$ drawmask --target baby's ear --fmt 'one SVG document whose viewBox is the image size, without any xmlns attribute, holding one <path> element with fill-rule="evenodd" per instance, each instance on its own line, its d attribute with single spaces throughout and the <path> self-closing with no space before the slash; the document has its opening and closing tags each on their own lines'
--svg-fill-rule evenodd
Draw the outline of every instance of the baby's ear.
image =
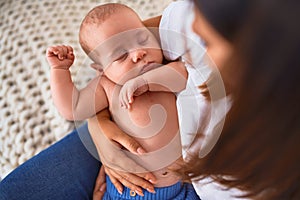
<svg viewBox="0 0 300 200">
<path fill-rule="evenodd" d="M 94 69 L 102 73 L 103 71 L 103 66 L 100 64 L 94 63 L 93 62 L 90 66 Z"/>
</svg>

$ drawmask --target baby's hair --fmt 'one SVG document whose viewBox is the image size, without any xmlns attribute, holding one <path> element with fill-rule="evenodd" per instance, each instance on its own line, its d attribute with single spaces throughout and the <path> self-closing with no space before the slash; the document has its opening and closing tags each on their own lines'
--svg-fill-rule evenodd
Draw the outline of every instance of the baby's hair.
<svg viewBox="0 0 300 200">
<path fill-rule="evenodd" d="M 112 15 L 117 12 L 118 12 L 122 9 L 128 9 L 133 11 L 132 9 L 125 5 L 117 3 L 109 3 L 101 5 L 95 7 L 91 10 L 88 13 L 83 20 L 80 27 L 79 34 L 79 41 L 81 46 L 84 51 L 88 54 L 90 53 L 90 50 L 86 43 L 82 37 L 81 33 L 83 29 L 86 25 L 99 25 L 102 23 Z"/>
</svg>

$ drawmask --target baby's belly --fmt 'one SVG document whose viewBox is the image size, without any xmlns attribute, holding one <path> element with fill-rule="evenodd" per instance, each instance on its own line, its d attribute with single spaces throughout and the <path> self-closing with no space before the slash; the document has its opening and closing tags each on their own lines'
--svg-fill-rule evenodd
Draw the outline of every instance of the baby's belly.
<svg viewBox="0 0 300 200">
<path fill-rule="evenodd" d="M 119 103 L 110 106 L 112 115 L 114 120 L 120 128 L 140 142 L 147 151 L 154 151 L 159 149 L 163 147 L 170 142 L 179 131 L 178 119 L 176 106 L 175 99 L 176 101 L 175 95 L 171 93 L 161 92 L 152 92 L 150 93 L 145 93 L 145 94 L 135 98 L 130 110 L 120 107 Z"/>
<path fill-rule="evenodd" d="M 171 93 L 151 92 L 135 98 L 130 111 L 123 108 L 119 108 L 112 111 L 113 118 L 122 130 L 136 139 L 147 152 L 144 156 L 139 156 L 135 161 L 153 173 L 157 178 L 157 183 L 155 186 L 160 187 L 172 185 L 178 181 L 178 178 L 173 175 L 167 168 L 175 162 L 181 155 L 181 146 L 176 105 L 175 101 L 176 101 L 175 95 Z"/>
<path fill-rule="evenodd" d="M 157 179 L 157 181 L 155 185 L 153 186 L 158 187 L 166 187 L 172 185 L 176 183 L 180 180 L 173 172 L 167 169 L 163 169 L 158 171 L 153 172 L 153 174 Z"/>
</svg>

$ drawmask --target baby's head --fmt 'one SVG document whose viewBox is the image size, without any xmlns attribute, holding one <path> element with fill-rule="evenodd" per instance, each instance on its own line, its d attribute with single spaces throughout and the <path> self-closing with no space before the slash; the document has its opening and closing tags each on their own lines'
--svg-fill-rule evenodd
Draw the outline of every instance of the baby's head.
<svg viewBox="0 0 300 200">
<path fill-rule="evenodd" d="M 137 14 L 130 8 L 121 4 L 110 3 L 108 4 L 98 6 L 91 10 L 84 19 L 81 25 L 79 36 L 80 43 L 83 49 L 91 59 L 95 62 L 97 67 L 103 69 L 106 76 L 115 82 L 121 84 L 132 78 L 137 76 L 154 67 L 155 65 L 150 63 L 162 63 L 163 58 L 159 43 L 151 32 L 145 27 Z"/>
<path fill-rule="evenodd" d="M 122 20 L 122 15 L 125 17 L 129 17 L 129 16 L 139 22 L 140 21 L 132 9 L 122 4 L 112 3 L 101 5 L 94 8 L 86 15 L 81 24 L 79 34 L 79 41 L 84 51 L 88 54 L 100 45 L 106 39 L 122 31 L 121 26 L 119 30 L 118 27 L 121 25 L 128 22 Z M 140 23 L 138 23 L 137 27 L 141 27 Z M 129 21 L 128 25 L 130 26 L 131 24 Z M 103 34 L 97 34 L 97 32 L 101 33 Z M 125 24 L 125 29 L 127 25 Z"/>
</svg>

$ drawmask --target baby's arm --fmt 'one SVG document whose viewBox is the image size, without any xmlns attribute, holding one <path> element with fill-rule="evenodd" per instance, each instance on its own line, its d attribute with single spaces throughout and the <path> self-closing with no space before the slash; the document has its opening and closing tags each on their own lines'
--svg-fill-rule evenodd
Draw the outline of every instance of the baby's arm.
<svg viewBox="0 0 300 200">
<path fill-rule="evenodd" d="M 108 106 L 106 95 L 103 88 L 99 82 L 100 78 L 96 78 L 91 81 L 85 88 L 79 91 L 75 86 L 71 78 L 71 74 L 69 70 L 74 61 L 74 56 L 72 47 L 63 45 L 61 46 L 55 46 L 47 48 L 47 60 L 51 67 L 51 87 L 52 95 L 54 103 L 63 117 L 64 117 L 68 120 L 82 120 L 92 116 L 104 108 Z"/>
<path fill-rule="evenodd" d="M 188 73 L 185 67 L 183 62 L 178 61 L 176 62 L 172 62 L 147 72 L 141 75 L 126 82 L 121 89 L 119 97 L 121 106 L 128 108 L 130 108 L 130 104 L 133 103 L 133 96 L 138 96 L 148 91 L 179 92 L 186 88 L 186 84 Z"/>
</svg>

